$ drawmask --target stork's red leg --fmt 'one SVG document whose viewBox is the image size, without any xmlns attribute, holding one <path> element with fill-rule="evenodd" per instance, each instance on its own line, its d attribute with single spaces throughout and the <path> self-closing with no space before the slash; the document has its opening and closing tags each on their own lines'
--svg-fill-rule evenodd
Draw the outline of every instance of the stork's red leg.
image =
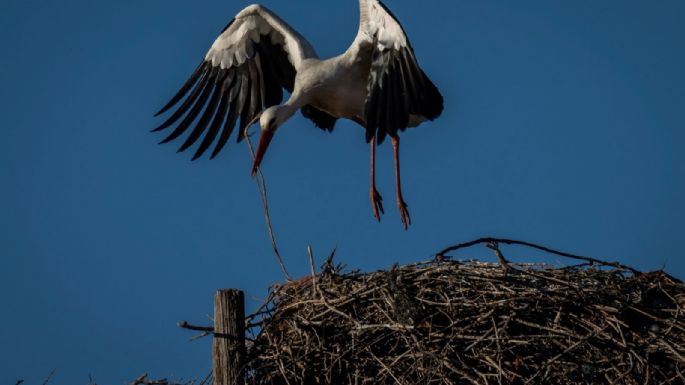
<svg viewBox="0 0 685 385">
<path fill-rule="evenodd" d="M 380 214 L 384 214 L 384 210 L 382 204 L 382 198 L 376 189 L 375 184 L 375 158 L 376 140 L 374 136 L 370 142 L 370 160 L 371 164 L 370 171 L 370 199 L 372 204 L 374 217 L 380 222 L 381 219 Z"/>
<path fill-rule="evenodd" d="M 401 188 L 400 165 L 400 159 L 399 146 L 400 144 L 399 137 L 391 137 L 391 141 L 392 141 L 396 181 L 396 199 L 402 222 L 406 231 L 411 223 L 411 218 L 408 210 L 408 206 L 404 200 L 402 194 Z"/>
</svg>

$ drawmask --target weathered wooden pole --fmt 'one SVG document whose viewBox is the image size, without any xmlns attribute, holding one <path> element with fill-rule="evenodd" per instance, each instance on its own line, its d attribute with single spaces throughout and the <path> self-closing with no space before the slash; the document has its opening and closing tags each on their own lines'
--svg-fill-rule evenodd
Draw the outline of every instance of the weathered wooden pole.
<svg viewBox="0 0 685 385">
<path fill-rule="evenodd" d="M 212 353 L 214 385 L 244 385 L 244 373 L 243 369 L 245 350 L 245 334 L 244 295 L 242 291 L 230 289 L 217 291 L 214 303 L 214 333 Z"/>
</svg>

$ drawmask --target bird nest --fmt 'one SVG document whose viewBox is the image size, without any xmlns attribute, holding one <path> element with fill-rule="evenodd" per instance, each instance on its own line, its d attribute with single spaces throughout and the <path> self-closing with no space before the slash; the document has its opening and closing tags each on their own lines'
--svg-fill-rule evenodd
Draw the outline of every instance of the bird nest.
<svg viewBox="0 0 685 385">
<path fill-rule="evenodd" d="M 273 287 L 268 305 L 247 320 L 252 337 L 247 344 L 246 376 L 248 384 L 641 384 L 685 384 L 685 325 L 681 308 L 685 305 L 685 286 L 678 280 L 662 272 L 644 274 L 629 268 L 601 266 L 595 263 L 559 268 L 531 264 L 505 265 L 477 262 L 461 262 L 440 258 L 433 261 L 371 273 L 347 272 L 329 262 L 322 271 L 304 279 Z"/>
</svg>

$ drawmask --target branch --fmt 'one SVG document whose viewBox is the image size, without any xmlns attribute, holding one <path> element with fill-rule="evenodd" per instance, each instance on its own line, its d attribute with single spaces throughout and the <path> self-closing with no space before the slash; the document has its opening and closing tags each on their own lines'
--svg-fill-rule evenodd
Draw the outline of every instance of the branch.
<svg viewBox="0 0 685 385">
<path fill-rule="evenodd" d="M 192 341 L 203 338 L 210 335 L 214 334 L 214 328 L 212 327 L 197 326 L 189 324 L 187 321 L 184 320 L 177 323 L 177 326 L 183 329 L 195 331 L 200 331 L 203 333 L 190 338 L 190 341 Z"/>
<path fill-rule="evenodd" d="M 499 248 L 499 244 L 495 241 L 487 242 L 486 246 L 494 251 L 504 272 L 505 277 L 513 268 L 509 265 L 509 261 L 505 258 L 503 254 Z"/>
<path fill-rule="evenodd" d="M 480 244 L 497 244 L 518 245 L 532 248 L 556 255 L 572 259 L 579 260 L 602 266 L 612 267 L 627 270 L 636 275 L 642 274 L 639 271 L 629 266 L 621 264 L 617 262 L 607 262 L 595 258 L 577 255 L 559 251 L 535 244 L 522 241 L 507 239 L 487 237 L 451 246 L 435 254 L 435 256 L 438 260 L 444 258 L 446 253 L 474 246 Z"/>
<path fill-rule="evenodd" d="M 200 331 L 204 332 L 213 333 L 214 331 L 214 327 L 197 326 L 189 324 L 187 321 L 183 320 L 178 323 L 177 326 L 184 329 L 196 331 Z"/>
</svg>

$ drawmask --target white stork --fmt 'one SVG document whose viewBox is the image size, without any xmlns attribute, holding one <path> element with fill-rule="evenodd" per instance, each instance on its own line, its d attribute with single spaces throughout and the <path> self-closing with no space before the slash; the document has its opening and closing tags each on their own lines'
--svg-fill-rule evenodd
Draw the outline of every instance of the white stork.
<svg viewBox="0 0 685 385">
<path fill-rule="evenodd" d="M 394 153 L 397 202 L 404 228 L 408 229 L 411 219 L 401 191 L 399 155 L 399 132 L 439 116 L 443 109 L 443 99 L 439 91 L 418 65 L 414 52 L 402 27 L 392 13 L 379 0 L 360 0 L 360 22 L 357 36 L 345 53 L 329 59 L 321 60 L 309 42 L 271 11 L 260 5 L 252 5 L 245 8 L 225 27 L 195 71 L 172 99 L 157 115 L 164 113 L 184 99 L 167 120 L 153 131 L 161 131 L 181 121 L 161 143 L 167 143 L 179 137 L 197 120 L 178 152 L 188 149 L 204 134 L 192 160 L 197 159 L 215 142 L 212 159 L 222 150 L 240 117 L 237 141 L 243 140 L 250 123 L 260 119 L 261 134 L 252 169 L 253 175 L 257 170 L 276 130 L 298 110 L 322 130 L 332 131 L 338 118 L 352 119 L 366 130 L 366 141 L 370 143 L 371 175 L 370 197 L 374 216 L 378 221 L 383 212 L 382 199 L 375 186 L 375 146 L 390 136 Z M 290 91 L 290 98 L 282 105 L 283 89 Z"/>
</svg>

